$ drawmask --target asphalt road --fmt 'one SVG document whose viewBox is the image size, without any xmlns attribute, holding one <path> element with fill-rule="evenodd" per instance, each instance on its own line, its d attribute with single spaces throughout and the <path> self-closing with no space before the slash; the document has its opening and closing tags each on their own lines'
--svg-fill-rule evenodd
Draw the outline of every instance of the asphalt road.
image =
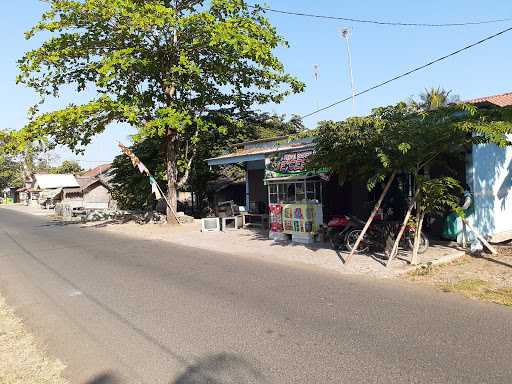
<svg viewBox="0 0 512 384">
<path fill-rule="evenodd" d="M 211 384 L 230 383 L 506 383 L 512 383 L 512 310 L 495 305 L 476 302 L 407 283 L 341 276 L 320 271 L 259 261 L 153 241 L 140 241 L 74 225 L 59 225 L 42 218 L 0 208 L 0 290 L 49 351 L 69 365 L 66 373 L 73 383 L 140 383 Z"/>
</svg>

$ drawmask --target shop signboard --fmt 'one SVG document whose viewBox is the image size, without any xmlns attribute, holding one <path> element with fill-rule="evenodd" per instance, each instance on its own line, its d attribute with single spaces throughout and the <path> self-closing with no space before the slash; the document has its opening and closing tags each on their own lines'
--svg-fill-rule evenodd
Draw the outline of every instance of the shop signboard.
<svg viewBox="0 0 512 384">
<path fill-rule="evenodd" d="M 307 159 L 313 154 L 313 150 L 306 150 L 283 153 L 275 153 L 268 156 L 265 162 L 265 179 L 291 176 L 295 176 L 299 175 L 304 176 L 312 176 L 327 172 L 327 170 L 321 170 L 320 172 L 308 171 L 306 168 Z"/>
</svg>

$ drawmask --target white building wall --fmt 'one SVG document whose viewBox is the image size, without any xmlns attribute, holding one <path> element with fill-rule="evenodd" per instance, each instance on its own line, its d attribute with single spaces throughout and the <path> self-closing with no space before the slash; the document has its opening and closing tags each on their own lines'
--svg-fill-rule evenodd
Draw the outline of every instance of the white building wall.
<svg viewBox="0 0 512 384">
<path fill-rule="evenodd" d="M 468 158 L 467 177 L 468 184 L 474 196 L 474 213 L 469 219 L 484 236 L 491 236 L 508 231 L 512 231 L 512 147 L 500 148 L 494 144 L 474 145 L 472 153 Z"/>
</svg>

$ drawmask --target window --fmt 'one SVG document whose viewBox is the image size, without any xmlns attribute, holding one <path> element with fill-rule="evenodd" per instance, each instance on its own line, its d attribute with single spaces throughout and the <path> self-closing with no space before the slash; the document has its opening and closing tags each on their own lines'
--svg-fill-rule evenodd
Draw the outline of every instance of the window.
<svg viewBox="0 0 512 384">
<path fill-rule="evenodd" d="M 278 198 L 278 202 L 285 202 L 287 197 L 286 184 L 279 184 L 277 185 L 278 189 L 278 193 L 279 197 Z"/>
<path fill-rule="evenodd" d="M 269 197 L 269 202 L 274 204 L 279 203 L 301 203 L 307 201 L 316 200 L 320 202 L 322 201 L 322 185 L 320 181 L 308 181 L 304 180 L 300 181 L 285 183 L 269 183 L 268 189 Z"/>
<path fill-rule="evenodd" d="M 286 184 L 287 192 L 286 201 L 289 202 L 295 202 L 296 200 L 296 195 L 295 197 L 296 191 L 296 184 L 294 183 L 288 183 L 290 184 Z"/>
<path fill-rule="evenodd" d="M 277 184 L 270 184 L 269 187 L 269 202 L 275 204 L 279 202 Z"/>
<path fill-rule="evenodd" d="M 296 194 L 295 199 L 296 202 L 300 202 L 304 200 L 305 198 L 304 182 L 303 184 L 302 182 L 296 184 L 295 191 Z"/>
<path fill-rule="evenodd" d="M 306 200 L 314 200 L 315 198 L 315 183 L 313 182 L 307 181 L 306 184 Z"/>
</svg>

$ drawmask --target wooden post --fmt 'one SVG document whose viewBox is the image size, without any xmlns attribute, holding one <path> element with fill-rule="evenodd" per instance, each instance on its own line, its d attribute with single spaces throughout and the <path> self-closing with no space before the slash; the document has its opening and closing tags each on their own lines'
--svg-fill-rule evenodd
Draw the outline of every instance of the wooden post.
<svg viewBox="0 0 512 384">
<path fill-rule="evenodd" d="M 464 220 L 460 219 L 462 220 L 462 246 L 465 250 L 467 246 L 466 231 L 466 225 L 464 221 Z"/>
<path fill-rule="evenodd" d="M 382 203 L 384 198 L 389 190 L 390 187 L 397 173 L 398 172 L 394 171 L 389 178 L 375 206 L 374 207 L 372 212 L 366 223 L 349 255 L 348 255 L 344 263 L 348 264 L 359 246 L 374 218 Z"/>
<path fill-rule="evenodd" d="M 417 226 L 415 235 L 415 239 L 413 249 L 411 260 L 411 265 L 416 265 L 418 262 L 418 253 L 419 247 L 421 240 L 421 235 L 423 223 L 425 215 L 425 213 L 424 212 L 420 213 L 418 211 L 417 218 Z"/>
<path fill-rule="evenodd" d="M 415 205 L 415 201 L 417 196 L 419 192 L 419 190 L 418 190 L 415 195 L 409 206 L 402 224 L 399 233 L 398 233 L 396 238 L 391 252 L 387 261 L 386 266 L 387 267 L 389 266 L 392 260 L 396 255 L 398 252 L 399 244 L 402 237 L 404 233 L 413 210 Z"/>
<path fill-rule="evenodd" d="M 481 234 L 474 229 L 469 223 L 466 219 L 462 219 L 464 224 L 471 230 L 482 243 L 485 247 L 489 249 L 489 250 L 493 255 L 497 255 L 498 253 L 495 248 L 490 245 Z"/>
<path fill-rule="evenodd" d="M 180 221 L 177 215 L 172 206 L 171 206 L 164 193 L 158 184 L 159 183 L 156 183 L 157 187 L 159 190 L 162 196 L 165 200 L 167 204 L 168 207 L 172 213 L 178 224 L 182 225 L 184 223 L 180 222 Z"/>
</svg>

